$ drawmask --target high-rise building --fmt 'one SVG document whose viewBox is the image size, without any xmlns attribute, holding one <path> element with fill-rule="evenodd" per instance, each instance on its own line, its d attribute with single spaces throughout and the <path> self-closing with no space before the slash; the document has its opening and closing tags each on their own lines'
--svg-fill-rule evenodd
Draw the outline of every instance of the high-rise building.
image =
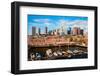
<svg viewBox="0 0 100 76">
<path fill-rule="evenodd" d="M 36 27 L 32 27 L 32 36 L 35 36 L 36 34 Z"/>
<path fill-rule="evenodd" d="M 72 31 L 72 34 L 75 35 L 80 35 L 81 31 L 79 27 L 74 27 Z"/>
<path fill-rule="evenodd" d="M 57 35 L 60 35 L 59 30 L 61 29 L 57 29 Z"/>
<path fill-rule="evenodd" d="M 48 32 L 48 28 L 46 26 L 45 28 L 45 34 L 49 33 Z"/>
<path fill-rule="evenodd" d="M 78 26 L 77 30 L 77 34 L 80 35 L 80 28 Z"/>
<path fill-rule="evenodd" d="M 76 27 L 74 27 L 72 31 L 73 36 L 74 35 L 77 35 L 78 33 L 78 28 Z"/>
<path fill-rule="evenodd" d="M 83 35 L 84 34 L 84 30 L 82 28 L 80 31 L 80 35 Z"/>
<path fill-rule="evenodd" d="M 70 35 L 72 31 L 71 32 L 71 27 L 69 27 L 68 31 L 67 29 L 67 34 L 69 34 Z"/>
<path fill-rule="evenodd" d="M 41 29 L 39 27 L 38 29 L 38 33 L 40 36 L 41 32 Z"/>
</svg>

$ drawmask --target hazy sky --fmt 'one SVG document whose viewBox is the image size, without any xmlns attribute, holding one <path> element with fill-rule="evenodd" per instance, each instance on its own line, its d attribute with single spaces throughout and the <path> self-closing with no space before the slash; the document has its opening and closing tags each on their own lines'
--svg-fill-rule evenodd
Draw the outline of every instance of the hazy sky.
<svg viewBox="0 0 100 76">
<path fill-rule="evenodd" d="M 55 16 L 51 15 L 30 15 L 26 16 L 28 17 L 28 34 L 31 34 L 32 28 L 32 26 L 35 26 L 36 28 L 40 28 L 42 33 L 44 32 L 46 25 L 48 28 L 48 30 L 52 30 L 58 28 L 60 28 L 62 24 L 66 25 L 66 32 L 69 28 L 69 27 L 73 28 L 74 26 L 79 27 L 82 29 L 85 29 L 83 30 L 87 31 L 88 23 L 88 17 L 78 16 L 57 16 L 53 15 Z"/>
</svg>

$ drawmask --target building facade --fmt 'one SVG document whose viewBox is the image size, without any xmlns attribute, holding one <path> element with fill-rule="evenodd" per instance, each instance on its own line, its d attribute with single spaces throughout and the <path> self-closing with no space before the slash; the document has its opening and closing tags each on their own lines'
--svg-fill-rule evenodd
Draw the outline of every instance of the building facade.
<svg viewBox="0 0 100 76">
<path fill-rule="evenodd" d="M 32 27 L 32 36 L 35 36 L 36 34 L 36 27 Z"/>
</svg>

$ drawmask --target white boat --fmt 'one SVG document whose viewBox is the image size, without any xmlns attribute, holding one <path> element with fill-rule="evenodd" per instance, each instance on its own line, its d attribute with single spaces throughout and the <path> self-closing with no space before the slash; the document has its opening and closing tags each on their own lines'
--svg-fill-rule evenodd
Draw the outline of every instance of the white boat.
<svg viewBox="0 0 100 76">
<path fill-rule="evenodd" d="M 74 50 L 73 53 L 75 53 L 75 54 L 80 52 L 78 50 Z"/>
<path fill-rule="evenodd" d="M 58 56 L 58 55 L 55 51 L 53 54 L 54 56 Z"/>
<path fill-rule="evenodd" d="M 70 50 L 67 50 L 67 53 L 73 54 L 74 53 Z"/>
<path fill-rule="evenodd" d="M 52 57 L 52 51 L 53 50 L 49 49 L 45 51 L 47 52 L 46 53 L 47 57 Z"/>
<path fill-rule="evenodd" d="M 66 56 L 69 58 L 72 56 L 70 55 Z"/>
<path fill-rule="evenodd" d="M 59 51 L 57 51 L 57 54 L 61 56 L 63 54 Z"/>
<path fill-rule="evenodd" d="M 30 57 L 32 61 L 35 59 L 35 54 L 31 53 L 33 54 L 30 54 Z"/>
</svg>

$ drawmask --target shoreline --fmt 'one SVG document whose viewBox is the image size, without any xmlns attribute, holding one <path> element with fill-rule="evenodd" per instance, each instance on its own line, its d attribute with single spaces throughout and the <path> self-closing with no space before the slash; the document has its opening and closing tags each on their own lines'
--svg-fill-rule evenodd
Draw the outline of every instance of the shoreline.
<svg viewBox="0 0 100 76">
<path fill-rule="evenodd" d="M 71 47 L 77 47 L 88 48 L 87 46 L 77 45 L 48 45 L 40 46 L 36 46 L 28 45 L 28 47 L 35 47 L 33 48 L 38 47 L 38 48 L 41 47 L 39 48 L 46 47 L 60 47 L 58 46 L 62 47 L 66 47 L 64 46 Z"/>
</svg>

